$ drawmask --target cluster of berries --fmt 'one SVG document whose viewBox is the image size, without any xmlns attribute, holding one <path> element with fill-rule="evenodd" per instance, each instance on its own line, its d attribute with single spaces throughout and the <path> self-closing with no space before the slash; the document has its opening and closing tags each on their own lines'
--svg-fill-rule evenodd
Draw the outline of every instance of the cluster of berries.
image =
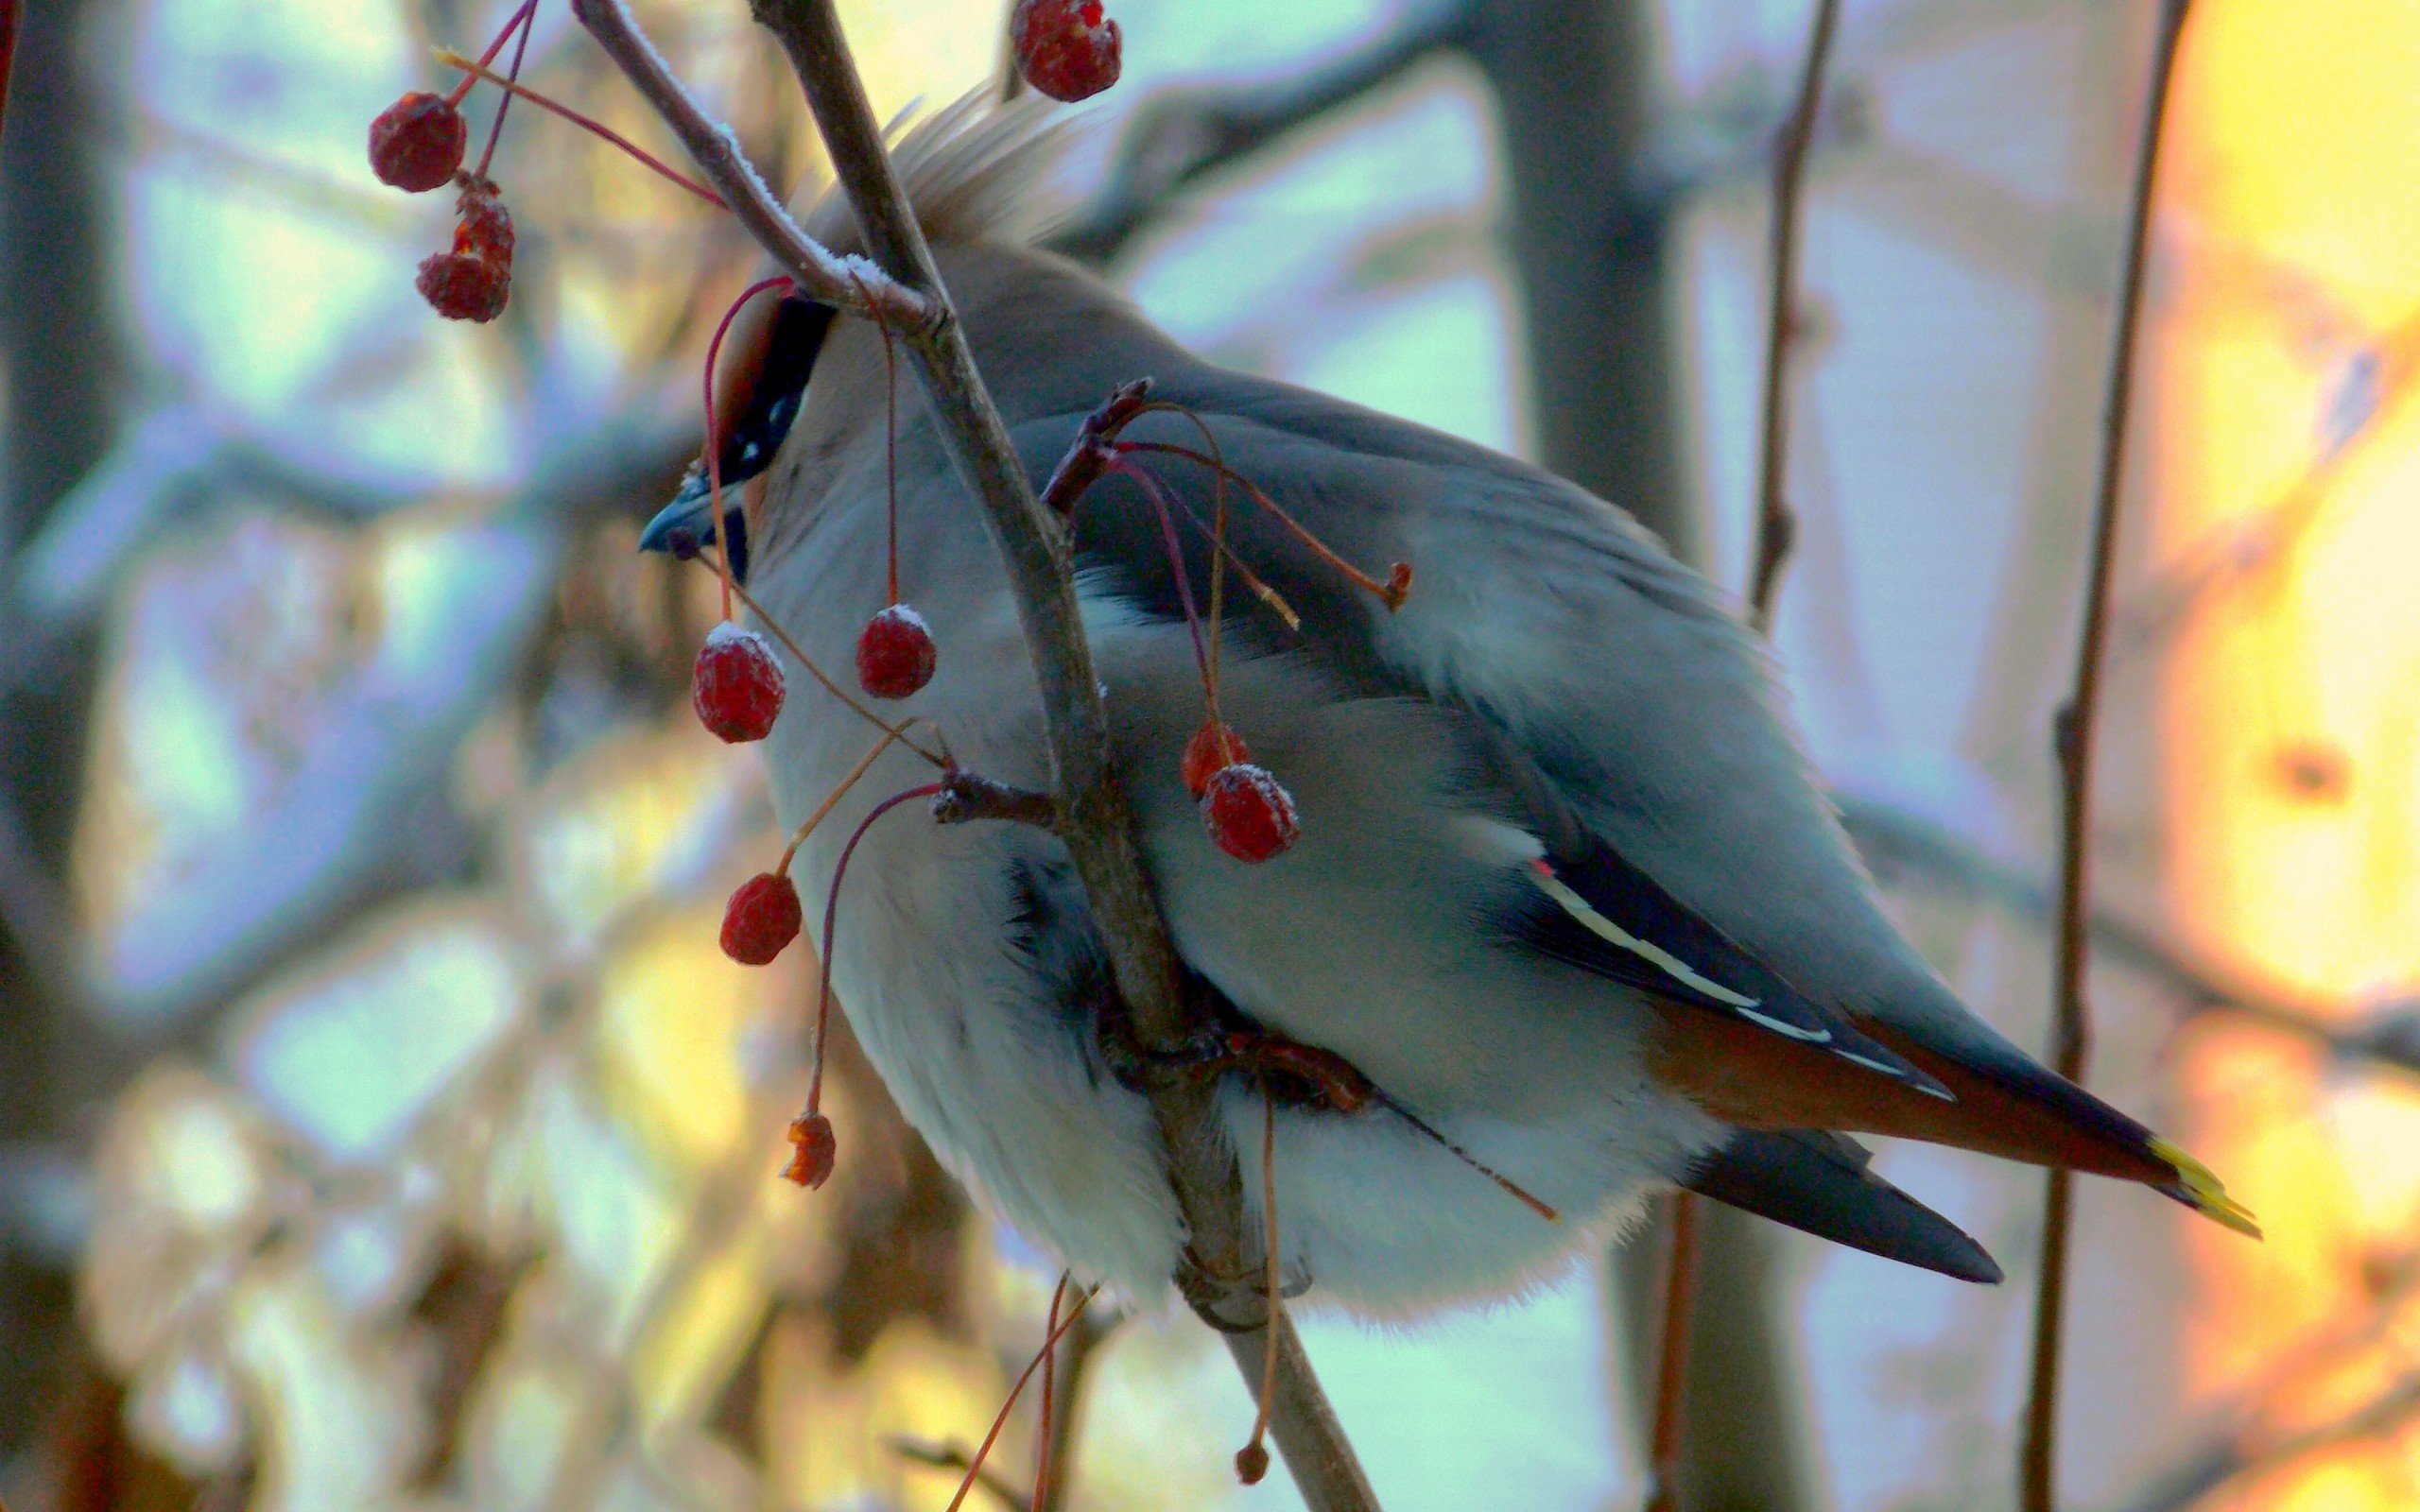
<svg viewBox="0 0 2420 1512">
<path fill-rule="evenodd" d="M 425 301 L 443 318 L 485 323 L 501 315 L 509 301 L 515 237 L 512 221 L 496 184 L 486 175 L 500 135 L 513 85 L 509 78 L 478 164 L 464 169 L 469 129 L 459 108 L 472 84 L 516 33 L 522 42 L 510 67 L 516 78 L 534 18 L 536 0 L 527 0 L 511 13 L 477 64 L 466 64 L 463 80 L 448 94 L 408 92 L 372 120 L 368 134 L 368 160 L 379 181 L 411 194 L 426 193 L 451 184 L 459 190 L 453 249 L 432 254 L 420 264 L 415 285 Z"/>
<path fill-rule="evenodd" d="M 369 160 L 380 181 L 410 193 L 423 193 L 452 183 L 460 189 L 453 249 L 430 255 L 420 264 L 415 286 L 431 306 L 446 318 L 487 322 L 501 315 L 509 300 L 514 239 L 512 221 L 492 179 L 463 169 L 468 129 L 455 99 L 417 91 L 404 95 L 372 121 L 369 140 Z"/>
</svg>

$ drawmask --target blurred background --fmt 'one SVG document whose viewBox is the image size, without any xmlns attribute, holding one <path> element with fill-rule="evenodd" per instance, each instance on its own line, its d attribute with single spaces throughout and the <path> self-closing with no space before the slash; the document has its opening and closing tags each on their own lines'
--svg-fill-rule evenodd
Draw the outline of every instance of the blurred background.
<svg viewBox="0 0 2420 1512">
<path fill-rule="evenodd" d="M 721 896 L 779 849 L 755 760 L 698 729 L 685 692 L 711 586 L 633 544 L 694 449 L 703 338 L 755 261 L 729 226 L 561 122 L 517 108 L 494 165 L 521 231 L 511 308 L 489 328 L 436 320 L 410 285 L 452 212 L 377 186 L 362 153 L 367 121 L 403 90 L 451 86 L 429 45 L 477 52 L 510 8 L 463 0 L 26 0 L 0 173 L 0 1497 L 13 1509 L 935 1509 L 1039 1335 L 1052 1274 L 942 1173 L 844 1044 L 833 1098 L 848 1160 L 812 1198 L 772 1178 L 803 1076 L 804 952 L 747 973 L 715 947 Z M 2097 833 L 2097 1089 L 2204 1155 L 2268 1226 L 2256 1247 L 2135 1189 L 2082 1187 L 2062 1484 L 2076 1509 L 2403 1508 L 2420 1492 L 2420 424 L 2408 402 L 2420 363 L 2420 12 L 2395 0 L 2201 0 L 2186 32 L 2155 227 Z M 1549 464 L 1628 506 L 1720 580 L 1747 576 L 1772 138 L 1794 88 L 1809 14 L 1801 0 L 1111 0 L 1128 61 L 1064 168 L 1060 242 L 1216 359 L 1324 388 Z M 2133 127 L 2150 68 L 2151 0 L 1863 0 L 1848 5 L 1809 170 L 1788 491 L 1803 521 L 1776 628 L 1810 744 L 1909 929 L 1964 992 L 2022 1043 L 2047 1043 L 2051 713 L 2068 679 Z M 1712 1224 L 1684 1506 L 1891 1512 L 2011 1505 L 2042 1189 L 2038 1175 L 1931 1148 L 1885 1146 L 1880 1168 L 1986 1242 L 2012 1280 L 1976 1290 L 1738 1220 Z M 1652 1234 L 1519 1305 L 1386 1332 L 1311 1313 L 1309 1347 L 1391 1509 L 1634 1507 Z M 1253 1409 L 1221 1349 L 1190 1318 L 1091 1321 L 1061 1380 L 1064 1508 L 1294 1507 L 1284 1475 L 1243 1491 L 1227 1468 Z M 647 0 L 642 19 L 779 184 L 822 175 L 793 82 L 736 0 Z M 998 77 L 1002 0 L 856 0 L 841 5 L 879 110 L 942 104 Z M 544 0 L 526 76 L 647 144 L 666 139 L 554 0 Z M 1028 1485 L 1038 1425 L 1020 1408 L 992 1463 Z"/>
</svg>

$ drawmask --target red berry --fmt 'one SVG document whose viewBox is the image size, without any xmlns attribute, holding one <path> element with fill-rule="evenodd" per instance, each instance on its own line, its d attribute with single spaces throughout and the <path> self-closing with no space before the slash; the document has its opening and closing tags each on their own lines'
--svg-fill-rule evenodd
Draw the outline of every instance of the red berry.
<svg viewBox="0 0 2420 1512">
<path fill-rule="evenodd" d="M 501 315 L 509 300 L 510 278 L 509 266 L 486 259 L 457 252 L 432 254 L 421 263 L 415 285 L 425 301 L 443 318 L 485 323 Z"/>
<path fill-rule="evenodd" d="M 377 178 L 384 183 L 414 194 L 436 189 L 450 181 L 463 161 L 467 140 L 467 123 L 454 104 L 439 94 L 408 92 L 372 120 L 369 134 L 369 160 Z"/>
<path fill-rule="evenodd" d="M 1220 850 L 1238 860 L 1255 864 L 1269 860 L 1289 848 L 1299 836 L 1299 823 L 1291 798 L 1270 772 L 1256 765 L 1242 763 L 1227 765 L 1211 776 L 1199 804 L 1210 835 Z"/>
<path fill-rule="evenodd" d="M 804 1115 L 788 1125 L 787 1136 L 795 1148 L 792 1160 L 782 1175 L 787 1179 L 809 1190 L 820 1188 L 832 1174 L 837 1151 L 837 1142 L 833 1126 L 828 1118 L 819 1112 Z"/>
<path fill-rule="evenodd" d="M 1181 776 L 1186 790 L 1198 800 L 1201 799 L 1213 775 L 1226 766 L 1250 760 L 1247 747 L 1232 727 L 1206 721 L 1189 740 L 1182 758 Z"/>
<path fill-rule="evenodd" d="M 1063 102 L 1079 101 L 1107 90 L 1118 80 L 1121 65 L 1121 31 L 1116 22 L 1106 17 L 1099 0 L 1019 0 L 1011 15 L 1011 41 L 1020 74 L 1039 93 Z"/>
<path fill-rule="evenodd" d="M 743 884 L 730 898 L 720 934 L 720 946 L 726 954 L 741 964 L 754 966 L 769 965 L 799 934 L 803 924 L 803 910 L 796 887 L 785 873 L 762 873 Z"/>
<path fill-rule="evenodd" d="M 938 653 L 925 621 L 906 604 L 893 604 L 873 616 L 861 633 L 856 654 L 860 685 L 870 696 L 889 699 L 907 698 L 927 685 L 934 674 Z"/>
<path fill-rule="evenodd" d="M 784 704 L 786 679 L 763 637 L 728 621 L 718 623 L 709 634 L 696 660 L 693 676 L 693 706 L 703 726 L 728 744 L 762 740 L 771 730 Z"/>
<path fill-rule="evenodd" d="M 1256 1486 L 1266 1475 L 1270 1464 L 1269 1452 L 1263 1444 L 1256 1439 L 1237 1452 L 1235 1457 L 1235 1467 L 1238 1481 L 1246 1486 Z"/>
</svg>

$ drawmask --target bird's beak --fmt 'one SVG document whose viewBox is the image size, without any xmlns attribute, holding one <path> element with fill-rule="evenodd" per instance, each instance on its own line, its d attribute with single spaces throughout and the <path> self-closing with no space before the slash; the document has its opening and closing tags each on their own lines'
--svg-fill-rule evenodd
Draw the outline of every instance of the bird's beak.
<svg viewBox="0 0 2420 1512">
<path fill-rule="evenodd" d="M 711 490 L 704 468 L 693 468 L 675 498 L 649 521 L 639 540 L 641 551 L 666 552 L 684 558 L 712 544 L 715 539 Z M 749 547 L 746 519 L 742 505 L 743 489 L 727 483 L 723 490 L 724 543 L 735 580 L 746 581 Z"/>
</svg>

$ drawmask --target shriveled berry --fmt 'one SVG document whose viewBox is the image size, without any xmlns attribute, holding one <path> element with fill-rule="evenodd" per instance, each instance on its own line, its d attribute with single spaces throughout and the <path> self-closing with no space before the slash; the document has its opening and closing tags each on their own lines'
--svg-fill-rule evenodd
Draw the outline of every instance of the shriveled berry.
<svg viewBox="0 0 2420 1512">
<path fill-rule="evenodd" d="M 693 674 L 693 706 L 703 726 L 728 744 L 761 740 L 773 729 L 786 696 L 786 678 L 763 637 L 726 620 L 711 630 L 696 660 Z"/>
<path fill-rule="evenodd" d="M 384 183 L 414 194 L 444 186 L 461 166 L 467 144 L 467 124 L 456 106 L 444 97 L 427 93 L 407 93 L 373 119 L 369 130 L 368 154 L 374 174 Z"/>
<path fill-rule="evenodd" d="M 509 267 L 512 260 L 516 238 L 511 218 L 493 181 L 480 179 L 468 181 L 458 200 L 458 218 L 454 248 L 457 253 L 480 257 Z"/>
<path fill-rule="evenodd" d="M 1250 761 L 1248 748 L 1231 727 L 1205 720 L 1187 744 L 1181 762 L 1181 777 L 1187 791 L 1198 800 L 1201 799 L 1213 775 L 1225 766 Z"/>
<path fill-rule="evenodd" d="M 487 259 L 457 252 L 435 253 L 421 262 L 415 284 L 423 297 L 442 318 L 484 323 L 498 318 L 509 301 L 510 280 L 510 267 Z"/>
<path fill-rule="evenodd" d="M 1247 1486 L 1256 1486 L 1266 1475 L 1271 1462 L 1269 1452 L 1263 1444 L 1256 1439 L 1237 1452 L 1235 1457 L 1235 1469 L 1239 1483 Z"/>
<path fill-rule="evenodd" d="M 1019 0 L 1011 15 L 1011 43 L 1021 76 L 1039 93 L 1063 102 L 1080 101 L 1113 87 L 1120 76 L 1122 41 L 1118 23 L 1106 17 L 1100 0 Z"/>
<path fill-rule="evenodd" d="M 894 604 L 874 614 L 861 633 L 855 655 L 861 687 L 871 696 L 888 699 L 907 698 L 927 685 L 934 674 L 938 652 L 925 621 L 906 604 Z"/>
<path fill-rule="evenodd" d="M 808 1190 L 820 1188 L 833 1172 L 837 1151 L 836 1135 L 830 1120 L 819 1112 L 805 1115 L 795 1121 L 788 1126 L 787 1137 L 794 1146 L 793 1158 L 783 1173 L 784 1177 Z"/>
<path fill-rule="evenodd" d="M 803 910 L 797 888 L 785 873 L 762 873 L 747 881 L 730 896 L 720 934 L 720 946 L 728 956 L 743 965 L 769 965 L 799 934 L 803 924 Z"/>
<path fill-rule="evenodd" d="M 1269 771 L 1257 765 L 1240 763 L 1228 765 L 1211 775 L 1199 805 L 1211 839 L 1227 854 L 1247 863 L 1266 862 L 1289 848 L 1299 836 L 1299 824 L 1291 797 Z"/>
</svg>

